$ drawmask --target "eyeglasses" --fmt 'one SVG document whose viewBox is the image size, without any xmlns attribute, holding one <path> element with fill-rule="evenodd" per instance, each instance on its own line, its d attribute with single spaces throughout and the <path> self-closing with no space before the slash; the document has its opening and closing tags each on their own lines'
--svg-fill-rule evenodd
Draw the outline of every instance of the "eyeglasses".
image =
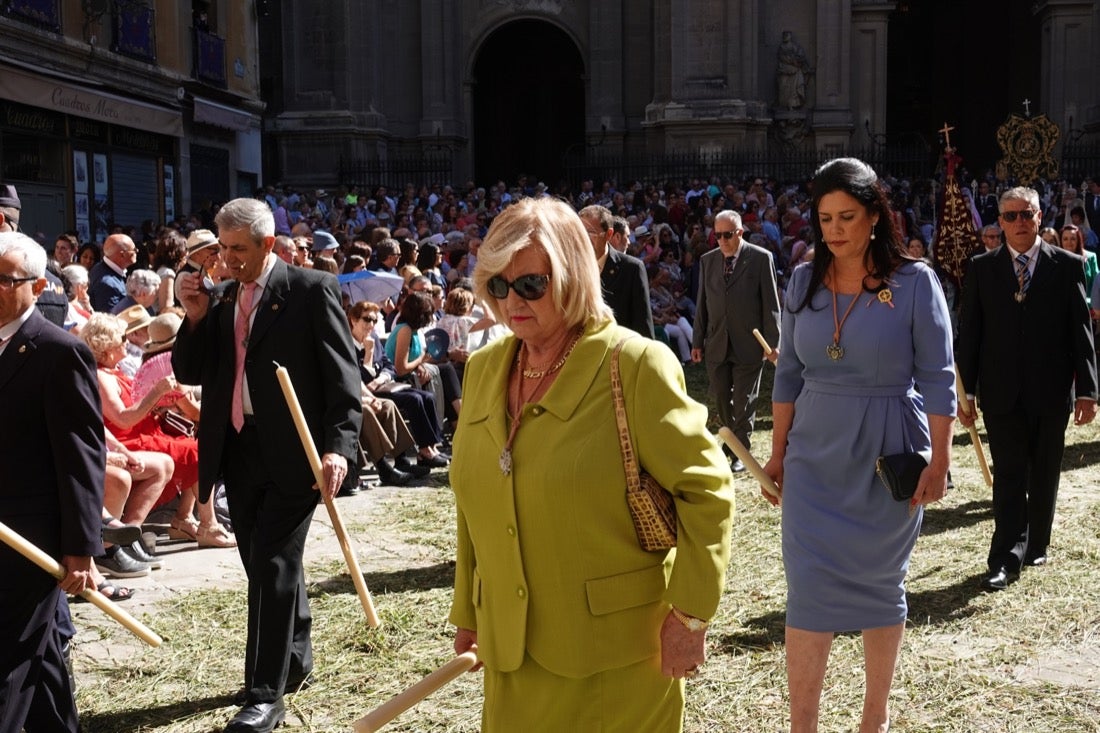
<svg viewBox="0 0 1100 733">
<path fill-rule="evenodd" d="M 731 231 L 726 231 L 724 232 L 715 232 L 716 238 L 729 240 L 735 236 L 735 232 Z"/>
<path fill-rule="evenodd" d="M 18 285 L 25 282 L 32 282 L 40 278 L 34 277 L 13 277 L 8 275 L 0 274 L 0 289 L 5 290 L 12 290 Z"/>
<path fill-rule="evenodd" d="M 1030 209 L 1025 209 L 1020 211 L 1007 211 L 1001 212 L 1001 217 L 1003 217 L 1005 221 L 1011 223 L 1016 221 L 1017 217 L 1022 217 L 1023 220 L 1030 221 L 1034 219 L 1038 212 Z"/>
<path fill-rule="evenodd" d="M 509 287 L 513 290 L 522 298 L 526 300 L 538 300 L 546 294 L 550 277 L 549 275 L 525 274 L 510 282 L 500 275 L 492 276 L 487 283 L 487 288 L 490 295 L 497 299 L 507 299 Z"/>
</svg>

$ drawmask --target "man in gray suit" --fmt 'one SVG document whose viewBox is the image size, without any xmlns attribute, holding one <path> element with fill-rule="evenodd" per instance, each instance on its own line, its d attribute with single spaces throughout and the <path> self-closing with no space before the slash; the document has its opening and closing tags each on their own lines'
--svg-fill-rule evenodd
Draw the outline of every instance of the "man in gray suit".
<svg viewBox="0 0 1100 733">
<path fill-rule="evenodd" d="M 758 328 L 774 351 L 768 358 L 774 362 L 778 355 L 780 313 L 772 255 L 765 249 L 742 241 L 743 230 L 740 214 L 726 209 L 715 216 L 714 229 L 719 247 L 700 257 L 700 281 L 694 327 L 692 362 L 705 361 L 720 420 L 749 448 L 764 358 L 763 349 L 751 332 Z M 745 467 L 738 459 L 732 464 L 735 472 L 743 471 Z"/>
</svg>

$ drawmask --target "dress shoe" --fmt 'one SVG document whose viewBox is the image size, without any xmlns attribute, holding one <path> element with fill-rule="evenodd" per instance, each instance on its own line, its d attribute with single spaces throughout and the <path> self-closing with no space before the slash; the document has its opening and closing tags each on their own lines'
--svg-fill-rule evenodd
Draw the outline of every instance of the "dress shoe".
<svg viewBox="0 0 1100 733">
<path fill-rule="evenodd" d="M 353 483 L 349 481 L 344 484 L 338 491 L 336 495 L 338 497 L 349 497 L 358 495 L 361 491 L 357 481 Z"/>
<path fill-rule="evenodd" d="M 743 472 L 747 469 L 744 464 L 741 460 L 737 459 L 731 465 L 731 471 L 734 473 L 739 473 Z"/>
<path fill-rule="evenodd" d="M 389 463 L 387 459 L 383 458 L 376 462 L 376 467 L 379 477 L 384 485 L 404 486 L 410 482 L 414 477 L 410 474 L 398 469 Z"/>
<path fill-rule="evenodd" d="M 431 473 L 431 467 L 416 464 L 409 460 L 407 456 L 401 454 L 394 462 L 394 466 L 399 470 L 410 474 L 415 478 L 423 478 Z"/>
<path fill-rule="evenodd" d="M 1007 589 L 1010 584 L 1018 580 L 1019 576 L 1018 572 L 1008 570 L 1003 566 L 991 572 L 982 580 L 981 586 L 984 590 L 993 591 L 998 591 Z"/>
<path fill-rule="evenodd" d="M 104 555 L 95 558 L 95 565 L 102 574 L 109 578 L 134 578 L 148 575 L 150 568 L 148 564 L 139 561 L 129 555 L 117 544 L 107 549 Z"/>
<path fill-rule="evenodd" d="M 417 460 L 418 465 L 425 466 L 431 468 L 444 468 L 448 466 L 450 461 L 443 453 L 437 453 L 437 454 L 429 458 L 420 455 Z"/>
<path fill-rule="evenodd" d="M 285 719 L 285 706 L 281 699 L 274 702 L 260 703 L 252 703 L 245 706 L 231 719 L 225 729 L 225 733 L 270 733 Z"/>
<path fill-rule="evenodd" d="M 164 566 L 162 560 L 154 554 L 149 553 L 145 548 L 140 538 L 138 540 L 122 548 L 125 553 L 136 560 L 147 564 L 152 569 L 160 569 Z"/>
<path fill-rule="evenodd" d="M 1024 565 L 1032 567 L 1041 567 L 1048 564 L 1048 558 L 1045 554 L 1032 557 L 1025 557 L 1024 561 Z"/>
</svg>

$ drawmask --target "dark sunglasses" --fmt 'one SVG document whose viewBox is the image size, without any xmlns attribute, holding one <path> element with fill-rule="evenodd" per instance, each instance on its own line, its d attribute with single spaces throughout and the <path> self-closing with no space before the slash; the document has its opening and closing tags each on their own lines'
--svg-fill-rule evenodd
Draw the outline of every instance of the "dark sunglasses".
<svg viewBox="0 0 1100 733">
<path fill-rule="evenodd" d="M 518 277 L 510 282 L 500 275 L 494 275 L 487 282 L 487 289 L 490 295 L 498 300 L 507 298 L 509 288 L 513 289 L 520 297 L 526 300 L 537 300 L 543 297 L 547 292 L 550 276 L 546 275 L 526 274 Z"/>
<path fill-rule="evenodd" d="M 377 324 L 378 318 L 374 316 L 362 316 L 360 320 L 373 324 Z"/>
<path fill-rule="evenodd" d="M 1001 216 L 1009 223 L 1015 222 L 1018 216 L 1027 221 L 1031 221 L 1037 216 L 1038 212 L 1029 209 L 1018 211 L 1006 211 L 1001 213 Z"/>
<path fill-rule="evenodd" d="M 716 238 L 723 239 L 731 239 L 735 236 L 735 232 L 731 231 L 724 232 L 715 232 Z"/>
</svg>

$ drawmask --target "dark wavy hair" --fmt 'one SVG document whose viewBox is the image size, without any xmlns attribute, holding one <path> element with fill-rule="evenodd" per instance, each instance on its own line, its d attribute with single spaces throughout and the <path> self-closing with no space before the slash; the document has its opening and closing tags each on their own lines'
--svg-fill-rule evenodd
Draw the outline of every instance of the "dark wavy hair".
<svg viewBox="0 0 1100 733">
<path fill-rule="evenodd" d="M 869 274 L 864 278 L 863 289 L 869 292 L 876 292 L 887 286 L 885 280 L 903 261 L 912 260 L 905 251 L 904 244 L 895 224 L 888 198 L 874 170 L 863 161 L 853 158 L 837 158 L 824 163 L 814 174 L 811 223 L 815 239 L 820 244 L 815 249 L 809 285 L 802 301 L 793 312 L 797 312 L 811 305 L 812 299 L 821 286 L 834 258 L 824 238 L 818 215 L 819 202 L 827 194 L 839 191 L 846 193 L 860 202 L 869 215 L 878 215 L 865 256 Z M 872 288 L 867 285 L 867 279 L 876 280 L 879 284 Z"/>
</svg>

